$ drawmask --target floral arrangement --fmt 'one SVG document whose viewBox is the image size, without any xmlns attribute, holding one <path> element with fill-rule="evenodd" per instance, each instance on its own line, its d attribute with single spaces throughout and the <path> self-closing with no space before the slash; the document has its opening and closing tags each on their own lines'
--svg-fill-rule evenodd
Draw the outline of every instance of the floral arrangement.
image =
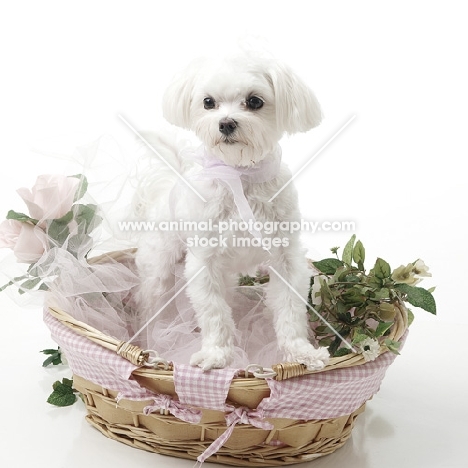
<svg viewBox="0 0 468 468">
<path fill-rule="evenodd" d="M 310 316 L 318 343 L 322 346 L 328 346 L 330 354 L 335 357 L 346 355 L 354 351 L 348 346 L 344 346 L 343 338 L 356 351 L 362 353 L 366 361 L 374 360 L 379 354 L 380 348 L 383 344 L 390 351 L 398 354 L 400 343 L 386 337 L 394 322 L 398 307 L 407 307 L 409 325 L 415 316 L 405 303 L 421 308 L 436 315 L 436 304 L 432 293 L 434 288 L 427 289 L 417 286 L 424 277 L 431 277 L 427 266 L 420 259 L 392 270 L 389 264 L 381 258 L 377 258 L 372 269 L 366 272 L 364 265 L 365 251 L 363 244 L 353 235 L 344 248 L 340 259 L 338 255 L 338 246 L 331 249 L 337 258 L 329 258 L 311 263 L 319 273 L 311 277 L 311 284 L 308 301 L 310 306 Z M 323 320 L 319 320 L 318 316 L 326 320 L 341 336 L 336 336 L 328 325 L 324 325 Z"/>
<path fill-rule="evenodd" d="M 67 176 L 59 175 L 42 175 L 37 178 L 35 185 L 31 189 L 21 188 L 16 190 L 27 206 L 29 214 L 11 210 L 7 213 L 6 220 L 0 224 L 0 247 L 11 248 L 19 263 L 30 264 L 24 275 L 16 277 L 0 288 L 0 292 L 7 287 L 16 284 L 21 295 L 28 290 L 48 290 L 47 278 L 43 277 L 42 271 L 38 266 L 39 261 L 55 249 L 64 249 L 76 258 L 80 256 L 86 257 L 92 247 L 93 241 L 91 237 L 92 231 L 101 223 L 102 219 L 97 213 L 97 205 L 80 202 L 86 193 L 88 185 L 86 178 L 82 175 Z"/>
<path fill-rule="evenodd" d="M 366 361 L 371 361 L 379 357 L 381 346 L 398 355 L 401 343 L 387 337 L 394 323 L 398 308 L 404 307 L 408 315 L 408 324 L 412 323 L 414 316 L 407 303 L 436 315 L 436 304 L 432 293 L 434 288 L 426 289 L 416 286 L 423 278 L 432 276 L 424 262 L 420 259 L 392 270 L 389 264 L 381 258 L 377 259 L 372 269 L 366 272 L 364 265 L 365 257 L 365 249 L 361 241 L 357 241 L 354 234 L 344 247 L 341 260 L 338 256 L 339 247 L 331 248 L 335 258 L 328 258 L 318 261 L 309 261 L 310 265 L 317 273 L 311 276 L 308 300 L 310 322 L 319 345 L 328 347 L 331 357 L 339 357 L 355 352 L 363 355 Z M 266 268 L 260 268 L 255 276 L 239 275 L 238 286 L 259 287 L 269 281 L 269 274 Z"/>
<path fill-rule="evenodd" d="M 54 249 L 63 249 L 75 258 L 86 257 L 93 245 L 91 234 L 99 225 L 103 219 L 97 214 L 98 209 L 97 205 L 82 202 L 88 187 L 87 179 L 82 175 L 67 176 L 59 175 L 40 175 L 31 189 L 23 188 L 16 191 L 27 205 L 29 215 L 12 210 L 7 213 L 6 220 L 0 224 L 0 247 L 11 249 L 19 263 L 29 265 L 25 273 L 12 279 L 0 289 L 1 291 L 12 285 L 17 285 L 19 294 L 35 290 L 48 290 L 50 283 L 61 272 L 43 268 L 42 264 L 50 264 L 46 257 L 54 258 Z M 53 391 L 47 401 L 56 406 L 69 406 L 77 400 L 76 391 L 72 386 L 72 380 L 64 378 L 62 382 L 58 381 L 53 384 Z M 58 349 L 46 349 L 40 352 L 48 356 L 43 363 L 43 366 L 66 364 L 66 360 L 59 347 Z M 46 277 L 44 271 L 49 273 Z"/>
</svg>

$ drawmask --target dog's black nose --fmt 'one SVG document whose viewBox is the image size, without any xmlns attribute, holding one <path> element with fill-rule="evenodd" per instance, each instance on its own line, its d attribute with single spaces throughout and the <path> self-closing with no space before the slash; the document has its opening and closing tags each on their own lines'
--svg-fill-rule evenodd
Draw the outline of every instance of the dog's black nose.
<svg viewBox="0 0 468 468">
<path fill-rule="evenodd" d="M 237 127 L 237 125 L 236 121 L 230 118 L 224 118 L 219 121 L 219 131 L 223 134 L 227 136 L 233 133 Z"/>
</svg>

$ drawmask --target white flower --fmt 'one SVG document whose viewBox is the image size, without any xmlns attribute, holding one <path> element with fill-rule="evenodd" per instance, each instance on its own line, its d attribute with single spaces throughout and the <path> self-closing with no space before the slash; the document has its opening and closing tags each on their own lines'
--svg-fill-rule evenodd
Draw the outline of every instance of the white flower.
<svg viewBox="0 0 468 468">
<path fill-rule="evenodd" d="M 63 349 L 59 348 L 59 352 L 62 364 L 67 365 L 68 365 L 68 361 L 64 352 Z"/>
<path fill-rule="evenodd" d="M 380 346 L 377 340 L 368 337 L 359 343 L 358 345 L 365 360 L 367 362 L 375 360 L 379 356 Z"/>
<path fill-rule="evenodd" d="M 425 264 L 423 260 L 419 259 L 413 263 L 413 273 L 421 277 L 431 277 L 432 275 L 429 271 L 429 267 Z"/>
<path fill-rule="evenodd" d="M 312 286 L 311 295 L 312 303 L 317 306 L 321 305 L 322 301 L 321 294 L 322 282 L 328 283 L 328 277 L 324 275 L 318 275 L 314 276 L 314 281 Z"/>
<path fill-rule="evenodd" d="M 407 265 L 406 266 L 402 265 L 393 271 L 392 275 L 392 279 L 397 283 L 404 283 L 409 285 L 414 286 L 419 283 L 422 279 L 421 277 L 431 277 L 432 275 L 429 271 L 428 267 L 420 258 L 414 262 Z"/>
<path fill-rule="evenodd" d="M 415 285 L 422 280 L 416 276 L 414 270 L 414 266 L 412 262 L 406 266 L 402 265 L 394 270 L 391 275 L 392 279 L 397 283 L 402 283 L 407 284 L 411 286 Z"/>
</svg>

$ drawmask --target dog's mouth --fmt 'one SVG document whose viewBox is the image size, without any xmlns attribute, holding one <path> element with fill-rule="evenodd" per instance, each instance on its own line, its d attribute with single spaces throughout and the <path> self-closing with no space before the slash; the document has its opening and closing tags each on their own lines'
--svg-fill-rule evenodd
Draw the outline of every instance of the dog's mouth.
<svg viewBox="0 0 468 468">
<path fill-rule="evenodd" d="M 222 137 L 220 140 L 220 143 L 225 143 L 223 144 L 232 145 L 238 143 L 238 140 L 233 137 L 227 136 L 226 137 Z"/>
<path fill-rule="evenodd" d="M 227 145 L 229 146 L 234 145 L 241 142 L 240 141 L 234 134 L 230 135 L 219 135 L 216 141 L 215 142 L 215 146 Z"/>
</svg>

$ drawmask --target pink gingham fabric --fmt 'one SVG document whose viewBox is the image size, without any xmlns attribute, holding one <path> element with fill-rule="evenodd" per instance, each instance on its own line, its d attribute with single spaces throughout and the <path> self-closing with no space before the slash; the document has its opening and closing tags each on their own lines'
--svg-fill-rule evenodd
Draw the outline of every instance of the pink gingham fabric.
<svg viewBox="0 0 468 468">
<path fill-rule="evenodd" d="M 188 365 L 174 364 L 174 375 L 175 389 L 181 403 L 191 406 L 221 411 L 225 411 L 226 405 L 226 400 L 232 379 L 238 372 L 238 370 L 229 368 L 204 371 L 202 369 Z"/>
<path fill-rule="evenodd" d="M 44 320 L 51 331 L 52 337 L 65 353 L 71 369 L 75 374 L 104 387 L 120 393 L 119 397 L 134 400 L 154 400 L 154 405 L 147 411 L 155 411 L 158 404 L 172 412 L 176 416 L 196 422 L 197 414 L 183 413 L 183 409 L 194 408 L 204 408 L 229 412 L 231 408 L 225 404 L 232 379 L 237 375 L 238 369 L 221 369 L 204 372 L 199 368 L 180 364 L 174 364 L 174 380 L 179 402 L 158 400 L 163 396 L 154 394 L 131 379 L 131 373 L 136 367 L 125 359 L 80 335 L 75 333 L 45 311 Z M 353 367 L 313 374 L 283 381 L 267 379 L 271 394 L 261 402 L 257 409 L 257 414 L 264 418 L 284 418 L 308 420 L 333 418 L 352 413 L 377 392 L 388 367 L 396 357 L 393 353 L 387 352 L 378 357 L 375 361 Z"/>
<path fill-rule="evenodd" d="M 44 315 L 44 321 L 49 328 L 53 339 L 60 347 L 66 356 L 69 366 L 73 373 L 107 389 L 120 392 L 126 398 L 137 400 L 143 400 L 151 398 L 154 394 L 143 388 L 135 381 L 129 380 L 132 372 L 137 368 L 128 361 L 109 350 L 72 331 L 45 310 Z"/>
<path fill-rule="evenodd" d="M 308 375 L 283 381 L 268 379 L 268 384 L 270 388 L 270 397 L 263 400 L 258 407 L 258 411 L 262 413 L 265 418 L 286 418 L 308 420 L 334 418 L 350 414 L 356 410 L 379 390 L 383 378 L 388 367 L 394 360 L 396 355 L 390 352 L 386 352 L 373 361 L 365 364 L 356 366 Z"/>
</svg>

